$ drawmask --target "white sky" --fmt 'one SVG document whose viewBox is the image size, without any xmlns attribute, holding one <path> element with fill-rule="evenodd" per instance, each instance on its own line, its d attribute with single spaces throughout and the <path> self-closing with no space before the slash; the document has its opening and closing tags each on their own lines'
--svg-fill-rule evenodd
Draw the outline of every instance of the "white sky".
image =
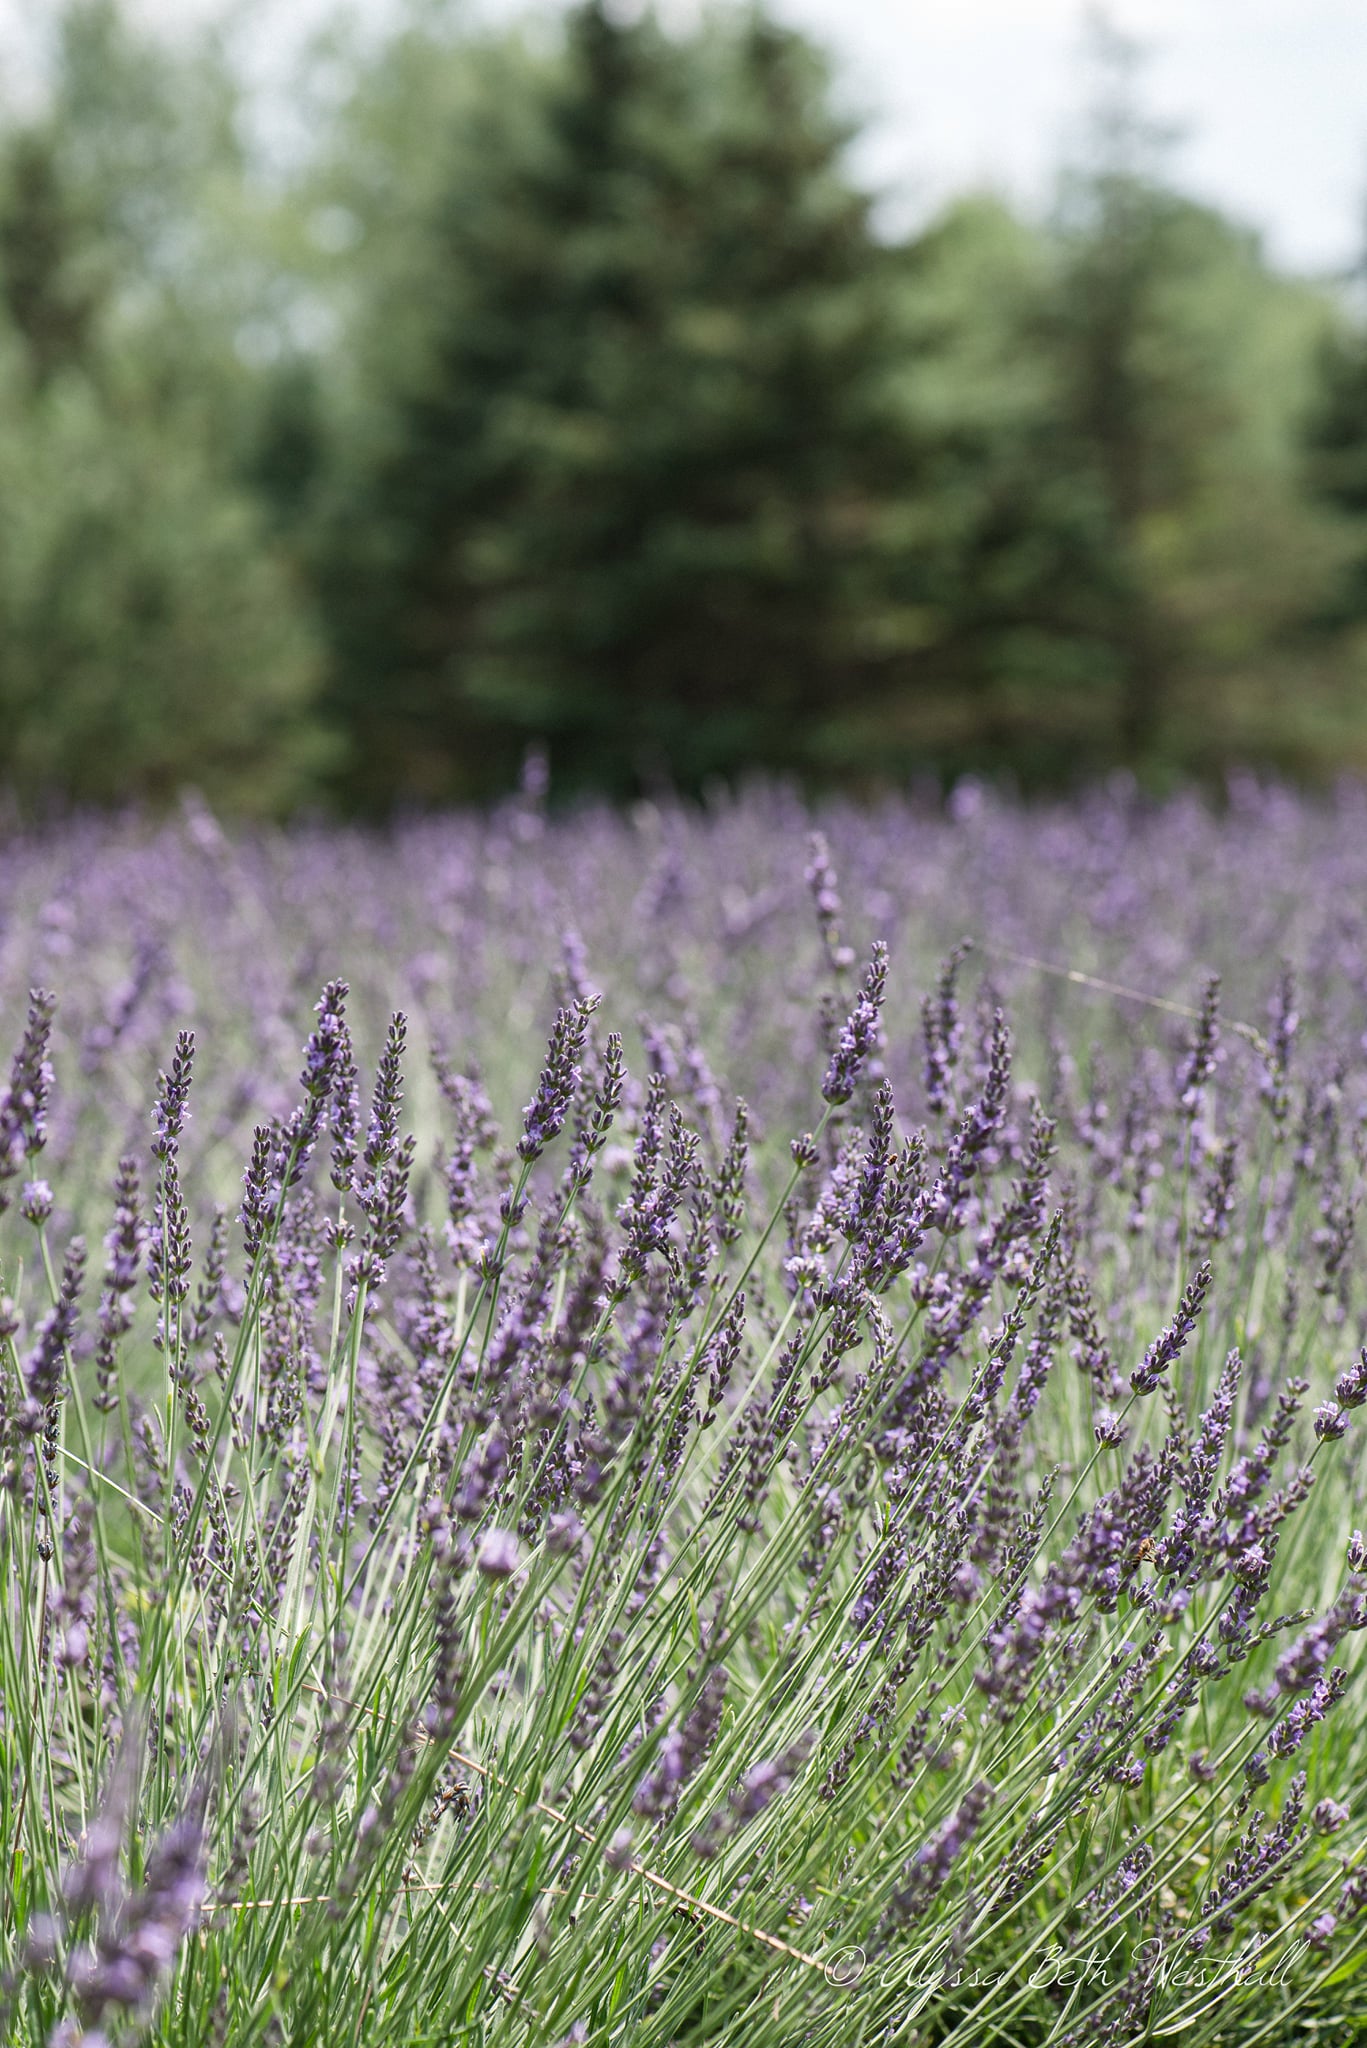
<svg viewBox="0 0 1367 2048">
<path fill-rule="evenodd" d="M 1185 131 L 1173 165 L 1187 187 L 1261 228 L 1276 259 L 1298 268 L 1321 269 L 1350 264 L 1359 254 L 1367 193 L 1367 0 L 1114 0 L 1108 19 L 1146 44 L 1145 97 L 1154 113 Z M 781 0 L 783 13 L 841 51 L 857 100 L 884 113 L 876 139 L 877 175 L 895 175 L 929 198 L 969 181 L 1000 182 L 1035 199 L 1048 193 L 1051 173 L 1075 128 L 1085 89 L 1082 9 L 1077 0 Z"/>
<path fill-rule="evenodd" d="M 1282 264 L 1316 272 L 1345 267 L 1358 257 L 1367 231 L 1367 0 L 1111 0 L 1110 21 L 1148 43 L 1147 98 L 1153 112 L 1185 130 L 1173 165 L 1186 187 L 1264 231 L 1270 251 Z M 847 102 L 872 121 L 858 164 L 869 181 L 899 188 L 916 214 L 966 183 L 996 183 L 1033 202 L 1047 197 L 1052 170 L 1075 128 L 1084 89 L 1081 0 L 770 0 L 776 12 L 836 52 Z M 330 13 L 330 0 L 239 0 L 252 20 L 249 38 L 265 63 L 275 66 L 309 26 Z M 0 0 L 0 52 L 51 17 L 57 0 Z M 138 0 L 141 10 L 167 22 L 203 12 L 213 0 Z M 477 0 L 473 12 L 500 20 L 522 11 L 519 0 Z M 351 0 L 362 17 L 382 14 L 387 0 Z M 665 14 L 689 12 L 697 0 L 663 0 Z"/>
</svg>

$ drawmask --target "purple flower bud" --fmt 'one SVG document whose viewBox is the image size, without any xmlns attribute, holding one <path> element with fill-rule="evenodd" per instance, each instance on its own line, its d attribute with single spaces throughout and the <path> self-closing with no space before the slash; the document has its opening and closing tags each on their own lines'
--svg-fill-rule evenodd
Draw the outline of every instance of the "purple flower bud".
<svg viewBox="0 0 1367 2048">
<path fill-rule="evenodd" d="M 53 1206 L 53 1195 L 50 1185 L 43 1180 L 25 1182 L 21 1192 L 20 1205 L 21 1213 L 34 1227 L 39 1227 L 49 1219 Z"/>
<path fill-rule="evenodd" d="M 691 1845 L 697 1855 L 708 1860 L 716 1854 L 722 1840 L 762 1813 L 788 1790 L 816 1742 L 815 1730 L 809 1730 L 789 1749 L 777 1757 L 757 1764 L 746 1773 L 739 1788 L 731 1794 L 727 1807 L 715 1809 L 692 1838 Z"/>
<path fill-rule="evenodd" d="M 25 1031 L 12 1063 L 8 1085 L 0 1088 L 0 1214 L 8 1206 L 9 1198 L 4 1185 L 20 1172 L 25 1163 L 44 1147 L 47 1128 L 47 1103 L 53 1076 L 48 1054 L 56 997 L 44 991 L 31 990 Z"/>
<path fill-rule="evenodd" d="M 871 960 L 854 1007 L 841 1031 L 822 1086 L 823 1099 L 834 1105 L 848 1101 L 866 1062 L 877 1041 L 888 966 L 888 950 L 884 942 L 876 941 L 872 948 Z"/>
<path fill-rule="evenodd" d="M 494 1528 L 485 1532 L 480 1541 L 477 1556 L 478 1569 L 486 1576 L 496 1579 L 507 1578 L 517 1570 L 521 1560 L 520 1546 L 515 1533 L 499 1528 Z"/>
<path fill-rule="evenodd" d="M 934 996 L 923 998 L 922 1015 L 925 1049 L 924 1076 L 927 1108 L 936 1116 L 951 1107 L 953 1078 L 962 1043 L 962 1028 L 956 992 L 958 969 L 972 947 L 972 941 L 965 939 L 953 948 L 941 970 Z"/>
<path fill-rule="evenodd" d="M 58 1398 L 62 1385 L 67 1351 L 76 1332 L 78 1301 L 84 1275 L 86 1251 L 84 1240 L 78 1237 L 67 1248 L 57 1300 L 39 1327 L 33 1348 L 23 1364 L 25 1399 L 19 1428 L 28 1436 L 39 1434 L 45 1413 Z"/>
<path fill-rule="evenodd" d="M 187 1115 L 195 1046 L 194 1034 L 183 1030 L 178 1036 L 170 1074 L 159 1075 L 159 1090 L 154 1112 L 155 1133 L 151 1149 L 154 1157 L 164 1162 L 176 1156 Z"/>
<path fill-rule="evenodd" d="M 1159 1384 L 1163 1375 L 1183 1351 L 1201 1313 L 1212 1278 L 1211 1264 L 1207 1261 L 1201 1265 L 1184 1293 L 1173 1321 L 1148 1350 L 1141 1365 L 1131 1376 L 1131 1385 L 1135 1392 L 1145 1394 L 1152 1392 Z"/>
<path fill-rule="evenodd" d="M 23 1954 L 26 1966 L 35 1971 L 49 1970 L 56 1960 L 59 1952 L 59 1932 L 57 1923 L 50 1914 L 40 1912 L 30 1915 L 25 1929 Z"/>
<path fill-rule="evenodd" d="M 1367 1347 L 1363 1347 L 1357 1363 L 1340 1375 L 1335 1384 L 1336 1399 L 1342 1407 L 1350 1409 L 1367 1404 Z"/>
<path fill-rule="evenodd" d="M 699 1692 L 679 1726 L 668 1731 L 661 1742 L 654 1766 L 640 1781 L 633 1799 L 633 1809 L 642 1816 L 658 1819 L 672 1810 L 682 1791 L 706 1759 L 720 1727 L 728 1681 L 726 1668 L 718 1666 L 709 1669 Z"/>
<path fill-rule="evenodd" d="M 111 1912 L 120 1892 L 119 1863 L 124 1834 L 137 1791 L 137 1748 L 127 1733 L 116 1756 L 101 1807 L 86 1829 L 81 1854 L 63 1873 L 62 1894 L 69 1910 L 76 1915 L 97 1906 L 104 1914 Z"/>
<path fill-rule="evenodd" d="M 805 880 L 812 896 L 829 964 L 835 972 L 840 973 L 852 966 L 855 958 L 853 950 L 842 940 L 839 922 L 842 908 L 835 871 L 825 834 L 813 830 L 808 839 L 809 861 L 805 871 Z"/>
<path fill-rule="evenodd" d="M 1276 1756 L 1285 1757 L 1295 1753 L 1312 1727 L 1320 1723 L 1342 1696 L 1347 1680 L 1343 1667 L 1334 1667 L 1325 1677 L 1318 1680 L 1307 1696 L 1300 1699 L 1274 1728 L 1269 1739 L 1269 1747 Z"/>
<path fill-rule="evenodd" d="M 781 1756 L 758 1764 L 746 1773 L 739 1792 L 733 1795 L 732 1808 L 738 1822 L 743 1823 L 765 1811 L 770 1804 L 787 1790 L 815 1738 L 810 1737 Z"/>
<path fill-rule="evenodd" d="M 1231 1574 L 1240 1584 L 1250 1587 L 1256 1586 L 1265 1581 L 1270 1567 L 1269 1559 L 1264 1549 L 1257 1543 L 1244 1548 L 1232 1561 L 1229 1568 Z"/>
<path fill-rule="evenodd" d="M 58 1650 L 58 1662 L 67 1668 L 77 1668 L 85 1662 L 88 1652 L 89 1633 L 84 1621 L 76 1620 L 65 1631 Z"/>
<path fill-rule="evenodd" d="M 1316 1804 L 1311 1813 L 1311 1822 L 1316 1831 L 1324 1835 L 1334 1834 L 1347 1825 L 1351 1817 L 1349 1806 L 1326 1797 Z"/>
<path fill-rule="evenodd" d="M 355 1067 L 344 1011 L 349 985 L 343 980 L 327 982 L 315 1009 L 319 1021 L 305 1042 L 300 1084 L 304 1099 L 280 1130 L 273 1163 L 273 1177 L 283 1191 L 301 1182 L 331 1107 L 334 1138 L 334 1186 L 340 1151 L 354 1163 L 358 1120 Z M 392 1037 L 384 1059 L 393 1057 Z"/>
<path fill-rule="evenodd" d="M 1216 1064 L 1219 1045 L 1219 1011 L 1220 977 L 1213 974 L 1207 985 L 1194 1038 L 1177 1079 L 1178 1109 L 1184 1120 L 1193 1121 L 1198 1113 L 1203 1093 Z"/>
<path fill-rule="evenodd" d="M 907 1927 L 923 1916 L 945 1884 L 953 1866 L 975 1836 L 995 1792 L 993 1784 L 980 1778 L 968 1788 L 954 1814 L 922 1845 L 905 1870 L 906 1883 L 894 1895 L 887 1913 L 889 1922 Z"/>
<path fill-rule="evenodd" d="M 205 1886 L 204 1816 L 207 1788 L 196 1785 L 185 1811 L 147 1856 L 141 1890 L 121 1898 L 108 1926 L 102 1929 L 98 1949 L 79 1960 L 73 1970 L 73 1986 L 83 2013 L 98 2023 L 110 2008 L 144 2016 L 153 2003 L 159 1979 L 169 1971 L 203 1901 Z"/>
<path fill-rule="evenodd" d="M 1348 1415 L 1343 1409 L 1333 1404 L 1321 1404 L 1314 1412 L 1314 1426 L 1316 1437 L 1321 1441 L 1338 1440 L 1346 1434 L 1349 1426 Z"/>
<path fill-rule="evenodd" d="M 398 1139 L 398 1129 L 402 1098 L 402 1064 L 407 1034 L 407 1018 L 403 1012 L 394 1012 L 391 1017 L 384 1051 L 377 1066 L 363 1160 L 373 1179 L 393 1156 Z"/>
<path fill-rule="evenodd" d="M 571 1009 L 559 1009 L 551 1031 L 546 1064 L 542 1071 L 536 1093 L 526 1107 L 522 1134 L 517 1149 L 523 1160 L 535 1160 L 560 1131 L 581 1083 L 581 1066 L 589 1020 L 601 999 L 595 995 L 578 999 Z"/>
<path fill-rule="evenodd" d="M 949 1582 L 950 1597 L 958 1604 L 964 1606 L 970 1605 L 979 1595 L 982 1585 L 982 1575 L 970 1560 L 964 1559 L 956 1568 Z"/>
</svg>

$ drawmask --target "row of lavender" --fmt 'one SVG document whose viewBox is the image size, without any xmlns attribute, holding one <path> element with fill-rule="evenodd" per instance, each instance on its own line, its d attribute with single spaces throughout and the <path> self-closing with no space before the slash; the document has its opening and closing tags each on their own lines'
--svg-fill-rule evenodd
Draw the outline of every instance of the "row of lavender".
<svg viewBox="0 0 1367 2048">
<path fill-rule="evenodd" d="M 532 791 L 491 818 L 418 823 L 382 841 L 322 831 L 236 840 L 193 807 L 173 829 L 94 824 L 9 846 L 0 984 L 18 1048 L 0 1108 L 4 1838 L 4 2034 L 19 2043 L 375 2041 L 1083 2041 L 1272 2039 L 1367 2011 L 1354 1925 L 1367 1899 L 1360 1801 L 1367 1726 L 1352 1679 L 1367 1608 L 1366 1504 L 1355 1414 L 1367 1401 L 1354 1228 L 1367 1143 L 1367 817 L 1354 792 L 1321 809 L 1245 787 L 1218 820 L 1191 803 L 1148 812 L 1121 789 L 1065 812 L 1027 813 L 966 790 L 949 816 L 901 805 L 810 820 L 784 793 L 759 791 L 704 818 L 659 808 L 548 821 Z M 558 1007 L 537 1090 L 520 1110 L 547 1016 Z"/>
</svg>

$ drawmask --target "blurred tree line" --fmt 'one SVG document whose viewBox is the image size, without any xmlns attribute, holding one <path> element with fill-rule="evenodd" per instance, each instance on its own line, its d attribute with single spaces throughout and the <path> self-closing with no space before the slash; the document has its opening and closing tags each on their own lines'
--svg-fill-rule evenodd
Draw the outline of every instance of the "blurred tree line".
<svg viewBox="0 0 1367 2048">
<path fill-rule="evenodd" d="M 716 11 L 685 32 L 587 0 L 561 21 L 477 35 L 438 0 L 417 0 L 377 38 L 337 31 L 315 45 L 285 141 L 256 110 L 225 36 L 150 38 L 110 0 L 77 0 L 57 17 L 41 100 L 0 109 L 0 779 L 22 802 L 162 800 L 192 782 L 223 806 L 272 814 L 311 801 L 372 813 L 506 788 L 529 741 L 545 741 L 560 788 L 697 787 L 755 765 L 873 787 L 915 772 L 1006 771 L 1027 786 L 1056 785 L 1124 763 L 1155 784 L 1251 761 L 1312 778 L 1367 766 L 1367 332 L 1348 295 L 1275 274 L 1255 238 L 1173 184 L 1162 134 L 1144 117 L 1128 47 L 1101 29 L 1090 135 L 1045 221 L 971 194 L 910 236 L 887 236 L 846 168 L 851 139 L 820 52 L 755 9 Z"/>
</svg>

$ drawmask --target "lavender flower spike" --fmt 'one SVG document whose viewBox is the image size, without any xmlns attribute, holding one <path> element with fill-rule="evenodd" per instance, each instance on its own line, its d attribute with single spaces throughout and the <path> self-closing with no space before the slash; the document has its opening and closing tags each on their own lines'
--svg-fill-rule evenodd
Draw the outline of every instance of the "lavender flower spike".
<svg viewBox="0 0 1367 2048">
<path fill-rule="evenodd" d="M 170 1073 L 159 1075 L 159 1091 L 154 1113 L 155 1133 L 151 1148 L 154 1157 L 164 1162 L 176 1158 L 186 1117 L 193 1065 L 195 1042 L 193 1032 L 181 1031 L 178 1036 Z"/>
<path fill-rule="evenodd" d="M 144 2016 L 153 2004 L 160 1979 L 169 1972 L 202 1904 L 205 1891 L 204 1814 L 208 1796 L 202 1784 L 192 1794 L 187 1809 L 148 1857 L 142 1889 L 125 1898 L 111 1925 L 102 1930 L 95 1950 L 77 1958 L 72 1974 L 81 2013 L 98 2023 L 110 2009 Z"/>
<path fill-rule="evenodd" d="M 86 1829 L 81 1854 L 63 1872 L 62 1895 L 68 1912 L 76 1916 L 96 1907 L 105 1915 L 113 1912 L 120 1890 L 119 1866 L 124 1836 L 136 1798 L 140 1724 L 135 1724 L 126 1734 L 116 1755 L 100 1807 Z"/>
<path fill-rule="evenodd" d="M 805 880 L 812 895 L 828 960 L 835 973 L 843 972 L 854 964 L 855 953 L 842 939 L 840 925 L 842 909 L 836 876 L 825 834 L 814 830 L 809 836 L 809 860 L 805 873 Z"/>
<path fill-rule="evenodd" d="M 827 1069 L 821 1092 L 826 1102 L 836 1105 L 849 1100 L 863 1068 L 877 1041 L 880 1013 L 884 997 L 889 951 L 884 941 L 875 941 L 871 951 L 871 960 L 854 1006 L 841 1032 Z"/>
<path fill-rule="evenodd" d="M 0 1214 L 8 1207 L 10 1198 L 3 1185 L 21 1171 L 26 1161 L 42 1149 L 45 1141 L 47 1099 L 52 1080 L 48 1049 L 57 998 L 42 990 L 31 990 L 26 1027 L 12 1064 L 9 1084 L 0 1091 Z"/>
<path fill-rule="evenodd" d="M 353 1093 L 341 1106 L 340 1117 L 343 1124 L 354 1111 L 354 1069 L 349 1032 L 345 1019 L 345 1002 L 350 988 L 343 979 L 327 982 L 315 1007 L 318 1021 L 304 1045 L 304 1065 L 299 1079 L 305 1100 L 292 1114 L 280 1137 L 277 1174 L 282 1181 L 288 1170 L 290 1187 L 302 1180 L 340 1077 Z"/>
<path fill-rule="evenodd" d="M 709 1670 L 698 1696 L 679 1728 L 671 1729 L 664 1737 L 655 1764 L 638 1785 L 632 1802 L 638 1815 L 658 1818 L 672 1811 L 681 1792 L 703 1763 L 719 1731 L 727 1687 L 727 1671 L 722 1665 Z"/>
<path fill-rule="evenodd" d="M 547 1058 L 536 1093 L 524 1112 L 523 1136 L 518 1141 L 518 1154 L 526 1161 L 534 1160 L 558 1134 L 572 1104 L 581 1080 L 580 1062 L 586 1042 L 588 1020 L 602 1000 L 596 995 L 578 999 L 571 1008 L 558 1010 L 549 1041 Z"/>
<path fill-rule="evenodd" d="M 1336 1383 L 1335 1392 L 1338 1403 L 1345 1409 L 1352 1409 L 1367 1404 L 1367 1347 L 1363 1347 L 1357 1363 L 1340 1375 Z"/>
<path fill-rule="evenodd" d="M 946 1882 L 954 1863 L 972 1840 L 995 1793 L 995 1787 L 986 1779 L 978 1779 L 968 1788 L 954 1814 L 920 1848 L 906 1869 L 906 1884 L 893 1895 L 888 1916 L 895 1924 L 909 1925 L 922 1916 Z"/>
<path fill-rule="evenodd" d="M 1185 1291 L 1173 1321 L 1147 1350 L 1142 1364 L 1131 1376 L 1130 1385 L 1136 1393 L 1146 1394 L 1155 1390 L 1170 1365 L 1179 1357 L 1195 1327 L 1211 1283 L 1212 1273 L 1210 1262 L 1204 1261 Z"/>
<path fill-rule="evenodd" d="M 62 1384 L 66 1353 L 76 1332 L 78 1300 L 84 1276 L 86 1253 L 85 1241 L 78 1237 L 68 1247 L 56 1302 L 44 1318 L 23 1369 L 26 1400 L 19 1421 L 21 1433 L 35 1437 L 42 1427 L 47 1410 L 58 1400 Z"/>
</svg>

